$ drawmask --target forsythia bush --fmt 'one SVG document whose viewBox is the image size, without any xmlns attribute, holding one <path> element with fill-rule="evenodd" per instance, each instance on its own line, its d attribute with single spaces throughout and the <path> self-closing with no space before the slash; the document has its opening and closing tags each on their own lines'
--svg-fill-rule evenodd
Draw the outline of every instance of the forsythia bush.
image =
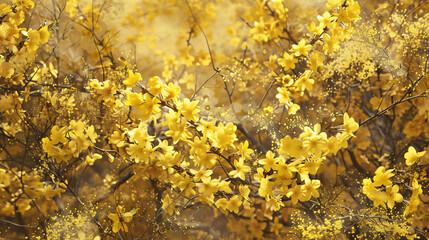
<svg viewBox="0 0 429 240">
<path fill-rule="evenodd" d="M 372 1 L 364 0 L 293 1 L 273 0 L 236 1 L 212 0 L 138 0 L 132 1 L 40 0 L 11 0 L 0 4 L 0 234 L 5 239 L 351 239 L 427 239 L 429 235 L 429 126 L 429 0 Z"/>
</svg>

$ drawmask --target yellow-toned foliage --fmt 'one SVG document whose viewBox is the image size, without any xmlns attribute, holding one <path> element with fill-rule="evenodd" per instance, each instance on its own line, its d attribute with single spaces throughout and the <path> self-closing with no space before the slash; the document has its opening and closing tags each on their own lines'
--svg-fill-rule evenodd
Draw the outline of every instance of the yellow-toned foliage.
<svg viewBox="0 0 429 240">
<path fill-rule="evenodd" d="M 429 239 L 429 189 L 428 170 L 429 128 L 428 119 L 429 1 L 394 1 L 342 0 L 308 1 L 257 0 L 253 1 L 145 0 L 119 1 L 56 0 L 52 1 L 12 0 L 0 4 L 0 237 L 7 239 L 356 239 Z"/>
</svg>

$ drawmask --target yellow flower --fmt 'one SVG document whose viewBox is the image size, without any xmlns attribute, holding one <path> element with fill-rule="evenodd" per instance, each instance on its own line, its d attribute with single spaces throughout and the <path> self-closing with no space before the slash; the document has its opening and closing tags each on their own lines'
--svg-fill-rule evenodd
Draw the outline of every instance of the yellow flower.
<svg viewBox="0 0 429 240">
<path fill-rule="evenodd" d="M 0 77 L 3 77 L 8 78 L 12 77 L 15 72 L 15 70 L 12 64 L 8 62 L 6 62 L 2 59 L 0 59 Z M 1 33 L 1 29 L 0 31 Z"/>
<path fill-rule="evenodd" d="M 267 42 L 268 40 L 268 36 L 266 31 L 265 30 L 265 24 L 263 18 L 261 17 L 259 21 L 260 22 L 256 21 L 254 23 L 254 28 L 251 29 L 250 32 L 253 36 L 253 39 L 257 41 L 263 42 Z"/>
<path fill-rule="evenodd" d="M 278 196 L 274 198 L 275 197 L 268 197 L 267 204 L 266 203 L 266 208 L 272 211 L 277 211 L 282 207 L 284 206 L 283 202 L 281 200 L 282 195 L 278 195 Z"/>
<path fill-rule="evenodd" d="M 124 104 L 127 106 L 138 106 L 142 104 L 144 102 L 143 95 L 139 93 L 128 93 L 127 95 L 127 99 Z"/>
<path fill-rule="evenodd" d="M 276 183 L 281 183 L 283 186 L 288 185 L 291 183 L 292 175 L 293 174 L 290 170 L 288 165 L 286 164 L 284 159 L 283 158 L 277 166 L 276 165 L 277 169 L 274 170 L 277 170 Z"/>
<path fill-rule="evenodd" d="M 36 30 L 29 29 L 27 33 L 29 39 L 27 43 L 27 48 L 29 52 L 35 52 L 38 48 L 40 44 L 40 33 Z"/>
<path fill-rule="evenodd" d="M 162 94 L 164 98 L 165 101 L 172 99 L 175 100 L 180 93 L 181 92 L 181 88 L 177 86 L 170 82 L 167 87 L 166 87 L 162 89 Z"/>
<path fill-rule="evenodd" d="M 223 198 L 218 199 L 215 203 L 215 206 L 218 208 L 223 208 L 221 209 L 225 210 L 227 209 L 227 205 L 228 205 L 227 199 Z"/>
<path fill-rule="evenodd" d="M 162 210 L 163 208 L 165 212 L 166 211 L 169 215 L 172 215 L 174 213 L 174 209 L 175 205 L 174 204 L 173 199 L 170 198 L 169 194 L 167 194 L 162 200 Z"/>
<path fill-rule="evenodd" d="M 180 140 L 187 141 L 188 138 L 192 137 L 192 135 L 190 131 L 188 130 L 187 123 L 186 121 L 180 121 L 182 122 L 178 122 L 175 124 L 169 124 L 169 130 L 165 132 L 165 135 L 173 138 L 173 143 L 175 144 Z"/>
<path fill-rule="evenodd" d="M 381 166 L 375 172 L 376 175 L 373 178 L 374 182 L 374 186 L 378 187 L 382 185 L 387 186 L 391 186 L 392 184 L 392 182 L 388 179 L 396 174 L 392 173 L 394 170 L 392 169 L 386 170 L 385 167 Z"/>
<path fill-rule="evenodd" d="M 293 69 L 295 68 L 295 64 L 298 62 L 297 58 L 296 60 L 292 54 L 290 56 L 289 54 L 285 52 L 283 58 L 280 58 L 276 61 L 278 61 L 279 65 L 283 67 L 285 71 L 290 70 L 288 69 Z"/>
<path fill-rule="evenodd" d="M 199 181 L 206 182 L 210 182 L 211 178 L 210 176 L 214 172 L 210 170 L 206 170 L 205 168 L 200 168 L 200 170 L 190 169 L 190 172 L 194 175 L 193 178 L 194 182 L 201 182 Z"/>
<path fill-rule="evenodd" d="M 330 153 L 336 155 L 337 152 L 341 149 L 341 145 L 339 143 L 339 139 L 334 136 L 333 136 L 329 138 L 327 142 L 324 150 L 326 155 Z"/>
<path fill-rule="evenodd" d="M 232 212 L 238 213 L 239 211 L 239 209 L 242 204 L 242 199 L 241 195 L 235 195 L 228 201 L 227 206 L 226 206 L 229 211 Z"/>
<path fill-rule="evenodd" d="M 316 72 L 319 66 L 323 64 L 323 62 L 325 59 L 325 57 L 321 55 L 322 54 L 316 52 L 310 56 L 310 70 Z"/>
<path fill-rule="evenodd" d="M 176 173 L 172 179 L 170 181 L 173 185 L 171 186 L 176 186 L 182 190 L 182 193 L 186 196 L 192 196 L 196 194 L 194 188 L 196 185 L 193 181 L 193 179 L 187 174 L 180 174 Z"/>
<path fill-rule="evenodd" d="M 157 97 L 153 97 L 153 99 L 150 94 L 146 93 L 145 93 L 143 97 L 144 103 L 141 104 L 137 106 L 136 111 L 139 115 L 141 119 L 139 120 L 144 121 L 150 118 L 151 115 L 154 115 L 160 112 L 161 111 L 159 107 L 160 107 L 160 102 L 158 98 Z"/>
<path fill-rule="evenodd" d="M 221 152 L 229 148 L 235 148 L 234 143 L 238 140 L 236 135 L 235 133 L 237 129 L 237 126 L 231 123 L 229 123 L 225 126 L 223 123 L 219 123 L 219 124 L 215 133 L 216 134 L 214 138 L 212 139 L 213 141 L 213 146 L 220 148 Z"/>
<path fill-rule="evenodd" d="M 231 182 L 229 181 L 222 181 L 217 185 L 218 191 L 224 191 L 226 193 L 232 193 L 232 190 L 229 185 L 230 185 Z"/>
<path fill-rule="evenodd" d="M 298 185 L 294 183 L 292 189 L 290 189 L 288 193 L 285 195 L 289 198 L 291 198 L 293 206 L 297 204 L 299 199 L 303 197 L 301 185 Z"/>
<path fill-rule="evenodd" d="M 162 75 L 167 83 L 168 82 L 171 80 L 173 72 L 172 71 L 168 66 L 165 66 L 163 72 L 162 71 Z"/>
<path fill-rule="evenodd" d="M 281 148 L 279 149 L 279 153 L 283 154 L 285 156 L 289 155 L 290 157 L 297 158 L 304 157 L 308 157 L 308 152 L 304 150 L 303 144 L 301 140 L 297 138 L 292 138 L 289 136 L 287 136 L 281 140 Z"/>
<path fill-rule="evenodd" d="M 194 74 L 190 73 L 189 73 L 185 71 L 185 72 L 180 80 L 179 78 L 179 83 L 185 85 L 186 88 L 189 89 L 194 89 L 195 85 L 195 78 Z"/>
<path fill-rule="evenodd" d="M 6 3 L 2 3 L 1 5 L 0 3 L 0 14 L 6 14 L 12 11 L 11 7 L 7 4 Z"/>
<path fill-rule="evenodd" d="M 120 230 L 125 231 L 123 232 L 128 232 L 128 228 L 126 224 L 127 223 L 132 221 L 133 215 L 138 211 L 135 209 L 130 210 L 132 211 L 127 212 L 126 213 L 122 206 L 118 206 L 116 210 L 116 213 L 112 213 L 108 215 L 108 219 L 109 217 L 113 222 L 112 226 L 112 230 L 115 234 L 116 233 Z"/>
<path fill-rule="evenodd" d="M 34 7 L 34 5 L 33 1 L 29 0 L 13 0 L 12 3 L 14 5 L 15 5 L 17 10 L 22 10 L 26 11 L 29 10 Z"/>
<path fill-rule="evenodd" d="M 295 56 L 299 56 L 303 55 L 304 56 L 308 56 L 308 52 L 312 49 L 312 46 L 310 45 L 305 45 L 305 40 L 303 39 L 297 44 L 299 45 L 293 44 L 292 47 L 292 51 L 294 52 Z"/>
<path fill-rule="evenodd" d="M 323 36 L 323 40 L 325 43 L 323 47 L 325 54 L 329 54 L 333 52 L 333 51 L 339 47 L 339 37 L 336 35 L 330 35 L 326 33 L 324 33 Z"/>
<path fill-rule="evenodd" d="M 412 191 L 412 195 L 409 200 L 408 206 L 406 208 L 404 212 L 404 216 L 408 216 L 419 209 L 417 209 L 421 201 L 419 196 L 423 193 L 422 187 L 417 180 L 418 179 L 413 179 L 412 185 L 413 189 Z"/>
<path fill-rule="evenodd" d="M 149 87 L 150 85 L 149 91 L 152 95 L 156 95 L 160 94 L 165 86 L 161 80 L 158 76 L 154 76 L 149 79 Z"/>
<path fill-rule="evenodd" d="M 248 186 L 246 185 L 240 185 L 239 187 L 239 191 L 242 197 L 249 201 L 251 200 L 248 197 L 248 196 L 250 192 L 250 190 Z"/>
<path fill-rule="evenodd" d="M 0 187 L 3 188 L 8 187 L 10 184 L 11 177 L 10 176 L 5 169 L 1 169 L 0 167 Z"/>
<path fill-rule="evenodd" d="M 295 115 L 296 113 L 300 108 L 300 106 L 296 104 L 291 104 L 289 107 L 288 114 L 291 115 Z"/>
<path fill-rule="evenodd" d="M 205 178 L 201 178 L 202 183 L 198 183 L 199 192 L 208 195 L 212 195 L 212 194 L 217 192 L 218 190 L 217 186 L 219 182 L 219 179 L 212 179 L 209 177 L 203 177 Z M 200 172 L 206 172 L 209 170 L 200 170 Z M 195 181 L 195 176 L 194 179 Z"/>
<path fill-rule="evenodd" d="M 426 151 L 418 152 L 416 152 L 416 149 L 412 146 L 411 145 L 408 149 L 408 151 L 404 156 L 406 160 L 406 165 L 410 166 L 414 164 L 418 159 L 424 155 L 425 155 Z"/>
<path fill-rule="evenodd" d="M 85 160 L 86 163 L 91 166 L 93 165 L 95 161 L 102 158 L 102 155 L 101 155 L 97 153 L 96 153 L 92 155 L 92 157 L 88 155 L 87 156 Z"/>
<path fill-rule="evenodd" d="M 209 137 L 207 138 L 211 138 L 215 132 L 216 130 L 216 120 L 209 121 L 201 120 L 199 121 L 200 125 L 197 128 L 197 130 L 203 133 L 203 135 Z"/>
<path fill-rule="evenodd" d="M 279 235 L 279 231 L 283 226 L 280 222 L 279 224 L 279 219 L 277 216 L 274 220 L 274 222 L 271 227 L 270 230 L 272 232 L 273 232 L 277 235 Z"/>
<path fill-rule="evenodd" d="M 39 35 L 40 41 L 42 44 L 47 43 L 49 39 L 50 33 L 48 30 L 48 26 L 45 26 L 41 28 L 37 31 L 39 31 Z"/>
<path fill-rule="evenodd" d="M 178 68 L 177 66 L 179 62 L 176 60 L 176 56 L 172 54 L 168 55 L 170 56 L 165 56 L 164 59 L 164 65 L 170 66 L 174 69 L 177 70 Z"/>
<path fill-rule="evenodd" d="M 190 153 L 191 156 L 195 155 L 193 154 L 200 155 L 204 155 L 210 148 L 210 147 L 207 143 L 207 137 L 203 137 L 200 139 L 199 137 L 195 136 L 193 141 L 189 140 L 188 141 L 188 145 L 191 146 Z"/>
<path fill-rule="evenodd" d="M 343 0 L 328 0 L 327 4 L 326 2 L 326 7 L 331 10 L 332 10 L 341 6 L 344 2 Z"/>
<path fill-rule="evenodd" d="M 327 27 L 330 28 L 332 24 L 331 24 L 336 18 L 337 17 L 333 17 L 329 12 L 325 12 L 322 16 L 317 16 L 318 21 L 322 24 L 323 27 Z"/>
<path fill-rule="evenodd" d="M 180 55 L 179 60 L 180 60 L 182 64 L 184 64 L 189 67 L 193 65 L 195 58 L 195 57 L 190 54 L 190 50 L 193 48 L 190 46 L 186 46 L 180 49 L 179 50 Z"/>
<path fill-rule="evenodd" d="M 260 167 L 255 170 L 257 170 L 257 174 L 256 172 L 253 176 L 256 181 L 262 181 L 263 178 L 264 180 L 264 169 Z"/>
<path fill-rule="evenodd" d="M 246 139 L 243 143 L 242 141 L 237 148 L 238 148 L 238 154 L 240 154 L 242 158 L 246 159 L 250 158 L 251 155 L 254 151 L 251 149 L 247 147 L 249 147 L 249 143 Z"/>
<path fill-rule="evenodd" d="M 290 104 L 290 100 L 291 102 L 289 95 L 290 97 L 290 93 L 288 89 L 283 87 L 282 88 L 278 87 L 280 88 L 277 88 L 278 94 L 277 93 L 276 98 L 278 98 L 280 103 L 283 103 Z"/>
<path fill-rule="evenodd" d="M 296 172 L 300 175 L 300 179 L 302 180 L 305 180 L 309 178 L 309 174 L 308 170 L 305 166 L 305 164 L 299 164 L 302 162 L 298 160 L 293 162 L 289 164 L 288 163 L 288 167 L 292 172 Z"/>
<path fill-rule="evenodd" d="M 319 35 L 323 33 L 323 28 L 325 27 L 321 24 L 320 23 L 317 27 L 316 24 L 313 22 L 311 22 L 310 26 L 307 27 L 308 30 L 312 33 L 316 35 Z"/>
<path fill-rule="evenodd" d="M 197 122 L 199 118 L 199 117 L 198 113 L 201 111 L 198 106 L 197 108 L 198 101 L 192 101 L 192 102 L 187 98 L 186 97 L 180 107 L 181 108 L 181 112 L 186 119 L 189 120 L 193 120 L 191 121 Z"/>
<path fill-rule="evenodd" d="M 343 22 L 346 24 L 357 21 L 357 20 L 361 19 L 359 15 L 361 11 L 360 5 L 356 2 L 353 0 L 349 0 L 348 3 L 348 7 L 346 8 L 340 8 L 339 14 L 339 18 L 338 20 Z"/>
<path fill-rule="evenodd" d="M 123 81 L 123 84 L 127 86 L 127 87 L 131 87 L 135 85 L 138 81 L 142 80 L 141 74 L 139 73 L 134 73 L 130 70 L 128 70 L 128 78 Z"/>
<path fill-rule="evenodd" d="M 395 202 L 399 202 L 398 203 L 403 201 L 403 197 L 399 192 L 398 194 L 399 188 L 399 186 L 397 185 L 392 186 L 394 187 L 390 186 L 386 187 L 386 196 L 387 196 L 385 201 L 387 202 L 387 205 L 391 210 L 394 206 Z"/>
<path fill-rule="evenodd" d="M 316 198 L 317 198 L 320 196 L 318 190 L 317 190 L 321 185 L 320 180 L 311 180 L 308 178 L 306 179 L 305 180 L 305 184 L 303 188 L 303 189 L 306 193 L 307 194 Z"/>
<path fill-rule="evenodd" d="M 275 158 L 275 154 L 271 151 L 268 151 L 266 154 L 266 158 L 262 159 L 257 162 L 262 165 L 266 171 L 270 171 L 270 170 L 275 168 L 275 166 L 279 161 L 280 160 L 279 158 Z"/>
<path fill-rule="evenodd" d="M 250 172 L 251 168 L 250 167 L 245 165 L 244 162 L 244 158 L 240 158 L 239 161 L 235 160 L 234 163 L 234 165 L 236 169 L 230 172 L 229 174 L 233 177 L 237 177 L 243 180 L 245 180 L 245 174 L 249 172 Z"/>
<path fill-rule="evenodd" d="M 125 132 L 121 133 L 117 132 L 119 131 L 115 131 L 110 135 L 109 142 L 110 144 L 114 144 L 115 145 L 119 148 L 124 146 L 125 144 Z"/>
<path fill-rule="evenodd" d="M 363 187 L 362 191 L 369 199 L 373 201 L 374 207 L 376 207 L 383 203 L 387 198 L 386 192 L 380 191 L 376 188 L 375 183 L 372 182 L 371 179 L 368 178 L 363 180 Z"/>
<path fill-rule="evenodd" d="M 322 150 L 326 148 L 327 140 L 327 136 L 325 132 L 320 133 L 321 129 L 321 127 L 319 123 L 318 123 L 314 125 L 314 130 L 308 127 L 304 127 L 304 131 L 299 137 L 302 142 L 302 146 L 309 152 L 315 154 L 315 156 L 320 156 L 322 152 Z"/>
<path fill-rule="evenodd" d="M 289 74 L 280 74 L 279 78 L 278 78 L 281 82 L 284 88 L 285 87 L 289 87 L 293 85 L 295 81 L 294 80 Z"/>
<path fill-rule="evenodd" d="M 150 155 L 153 151 L 152 147 L 149 143 L 149 145 L 142 143 L 139 143 L 135 144 L 131 144 L 128 148 L 127 146 L 126 151 L 130 156 L 130 158 L 135 160 L 136 163 L 143 162 L 149 162 L 149 159 Z"/>
<path fill-rule="evenodd" d="M 194 156 L 193 160 L 194 162 L 197 166 L 201 165 L 202 166 L 207 166 L 205 167 L 210 168 L 214 167 L 217 161 L 216 160 L 216 155 L 214 154 L 204 154 L 200 155 Z"/>
<path fill-rule="evenodd" d="M 265 197 L 267 200 L 269 196 L 273 197 L 273 188 L 275 183 L 270 181 L 269 179 L 265 178 L 261 178 L 260 181 L 260 186 L 258 190 L 258 193 L 261 197 Z"/>
<path fill-rule="evenodd" d="M 306 89 L 311 90 L 313 89 L 314 79 L 310 79 L 312 72 L 311 70 L 306 70 L 299 78 L 296 82 L 296 85 L 300 85 L 302 84 L 304 85 Z"/>
<path fill-rule="evenodd" d="M 305 164 L 304 163 L 306 169 L 309 173 L 314 175 L 318 173 L 317 172 L 319 168 L 322 163 L 323 159 L 322 158 L 315 161 L 306 161 Z"/>
<path fill-rule="evenodd" d="M 352 133 L 359 129 L 359 124 L 355 122 L 353 117 L 349 117 L 348 113 L 345 113 L 344 116 L 344 126 L 346 131 L 350 136 L 354 137 L 356 136 Z"/>
<path fill-rule="evenodd" d="M 268 118 L 273 111 L 273 108 L 270 106 L 266 107 L 263 109 L 263 116 L 267 118 Z"/>
</svg>

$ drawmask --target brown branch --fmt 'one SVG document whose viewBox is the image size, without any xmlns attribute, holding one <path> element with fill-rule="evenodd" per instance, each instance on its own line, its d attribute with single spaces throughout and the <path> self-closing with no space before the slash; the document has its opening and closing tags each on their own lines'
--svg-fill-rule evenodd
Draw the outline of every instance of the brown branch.
<svg viewBox="0 0 429 240">
<path fill-rule="evenodd" d="M 95 201 L 95 203 L 98 203 L 106 199 L 109 195 L 113 193 L 123 184 L 136 174 L 134 172 L 132 169 L 129 172 L 123 176 L 114 184 L 106 191 L 98 197 Z"/>
<path fill-rule="evenodd" d="M 408 98 L 404 98 L 405 96 L 405 95 L 399 100 L 393 103 L 387 107 L 380 111 L 375 113 L 373 116 L 360 123 L 359 126 L 361 126 L 369 122 L 382 115 L 383 115 L 392 109 L 397 105 L 404 102 L 410 101 L 417 98 L 424 97 L 429 97 L 429 95 L 425 95 L 426 93 L 426 91 L 423 92 L 415 96 L 413 96 Z"/>
</svg>

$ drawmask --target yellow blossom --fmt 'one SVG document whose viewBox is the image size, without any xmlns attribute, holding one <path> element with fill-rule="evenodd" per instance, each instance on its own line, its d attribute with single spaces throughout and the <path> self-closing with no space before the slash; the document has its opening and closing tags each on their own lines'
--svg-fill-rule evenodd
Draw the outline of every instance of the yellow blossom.
<svg viewBox="0 0 429 240">
<path fill-rule="evenodd" d="M 242 197 L 247 200 L 250 201 L 250 198 L 247 196 L 249 196 L 250 190 L 248 186 L 246 185 L 240 185 L 239 187 L 239 191 Z"/>
<path fill-rule="evenodd" d="M 328 29 L 331 25 L 332 21 L 336 20 L 337 17 L 332 16 L 329 12 L 325 12 L 322 16 L 317 16 L 318 21 L 322 24 L 323 27 L 328 27 Z"/>
<path fill-rule="evenodd" d="M 230 198 L 227 204 L 227 209 L 231 212 L 239 213 L 239 209 L 242 204 L 242 199 L 241 195 L 235 195 L 231 198 Z"/>
<path fill-rule="evenodd" d="M 266 171 L 270 171 L 270 170 L 275 168 L 274 166 L 278 163 L 280 159 L 279 158 L 275 158 L 275 154 L 271 151 L 268 151 L 265 158 L 258 161 L 259 164 L 263 165 L 263 166 Z"/>
<path fill-rule="evenodd" d="M 244 163 L 244 159 L 242 158 L 241 158 L 237 161 L 238 160 L 234 160 L 234 165 L 236 169 L 230 172 L 229 174 L 233 177 L 237 177 L 243 180 L 245 180 L 245 174 L 251 171 L 250 167 L 245 165 Z"/>
<path fill-rule="evenodd" d="M 101 155 L 97 153 L 96 153 L 91 156 L 88 155 L 85 160 L 86 163 L 91 166 L 93 165 L 95 161 L 102 158 L 102 155 Z"/>
<path fill-rule="evenodd" d="M 276 61 L 278 61 L 279 65 L 283 67 L 284 71 L 286 71 L 290 69 L 294 69 L 295 68 L 295 64 L 299 61 L 298 60 L 297 58 L 296 60 L 292 54 L 290 56 L 286 51 L 283 56 L 283 58 L 280 58 Z"/>
<path fill-rule="evenodd" d="M 302 55 L 304 56 L 308 56 L 308 52 L 312 49 L 312 46 L 310 45 L 306 45 L 304 39 L 303 39 L 299 41 L 298 45 L 294 44 L 292 46 L 292 50 L 297 57 Z"/>
<path fill-rule="evenodd" d="M 270 226 L 270 231 L 276 233 L 274 234 L 279 235 L 279 231 L 283 226 L 283 224 L 279 223 L 279 219 L 277 216 L 274 220 L 274 221 L 271 227 Z"/>
<path fill-rule="evenodd" d="M 133 216 L 137 211 L 138 210 L 134 209 L 126 213 L 122 206 L 118 206 L 115 213 L 108 214 L 108 218 L 112 220 L 113 222 L 112 227 L 112 231 L 115 233 L 119 232 L 119 230 L 121 230 L 125 232 L 128 232 L 128 228 L 126 223 L 128 223 L 132 221 Z"/>
<path fill-rule="evenodd" d="M 221 209 L 226 210 L 228 205 L 228 203 L 227 199 L 223 198 L 218 199 L 215 203 L 215 206 L 218 208 L 223 208 Z"/>
<path fill-rule="evenodd" d="M 392 186 L 387 186 L 385 192 L 386 190 L 386 198 L 387 206 L 392 209 L 394 206 L 395 202 L 399 202 L 398 203 L 403 201 L 403 197 L 399 192 L 398 194 L 399 188 L 399 186 L 397 185 Z"/>
<path fill-rule="evenodd" d="M 298 185 L 294 183 L 292 189 L 290 189 L 286 196 L 291 199 L 293 205 L 296 205 L 298 203 L 299 199 L 303 197 L 301 185 Z"/>
<path fill-rule="evenodd" d="M 127 106 L 137 106 L 141 105 L 144 101 L 143 96 L 141 93 L 128 93 L 127 95 L 127 99 L 124 104 Z"/>
<path fill-rule="evenodd" d="M 289 107 L 288 114 L 291 115 L 295 115 L 296 113 L 300 108 L 301 107 L 297 104 L 291 104 Z"/>
<path fill-rule="evenodd" d="M 404 158 L 406 159 L 406 165 L 410 166 L 414 164 L 418 159 L 424 155 L 425 155 L 426 151 L 418 152 L 416 150 L 413 146 L 411 146 L 408 148 L 408 152 L 404 154 Z"/>
<path fill-rule="evenodd" d="M 392 184 L 392 182 L 388 179 L 396 174 L 393 173 L 394 169 L 392 169 L 386 170 L 385 167 L 381 166 L 375 172 L 376 175 L 373 177 L 374 183 L 375 186 L 378 187 L 383 185 L 386 186 L 391 186 Z"/>
<path fill-rule="evenodd" d="M 354 137 L 356 136 L 352 133 L 359 129 L 359 124 L 355 122 L 354 118 L 353 117 L 349 117 L 348 113 L 344 113 L 344 124 L 343 122 L 346 131 L 350 136 Z"/>
<path fill-rule="evenodd" d="M 197 108 L 198 101 L 191 101 L 187 98 L 186 97 L 180 106 L 181 112 L 183 115 L 187 120 L 191 120 L 195 122 L 197 122 L 199 118 L 199 117 L 198 113 L 201 111 L 198 106 Z"/>
<path fill-rule="evenodd" d="M 290 101 L 290 93 L 288 89 L 283 87 L 281 88 L 277 88 L 278 94 L 277 93 L 276 98 L 278 98 L 281 104 L 282 103 L 290 103 L 291 99 Z"/>
<path fill-rule="evenodd" d="M 123 81 L 123 84 L 128 87 L 133 87 L 137 82 L 142 80 L 140 73 L 133 73 L 133 71 L 129 70 L 128 71 L 128 78 Z"/>
<path fill-rule="evenodd" d="M 237 148 L 238 150 L 238 154 L 240 154 L 242 158 L 246 159 L 250 158 L 251 155 L 254 151 L 251 149 L 247 147 L 249 147 L 249 143 L 246 139 L 245 141 L 240 143 Z"/>
<path fill-rule="evenodd" d="M 173 201 L 168 193 L 162 200 L 162 210 L 163 208 L 165 212 L 166 211 L 169 215 L 172 215 L 174 212 L 174 205 Z"/>
<path fill-rule="evenodd" d="M 307 28 L 310 32 L 316 35 L 321 35 L 323 32 L 323 28 L 324 28 L 323 24 L 319 24 L 317 27 L 316 24 L 313 22 L 311 22 L 311 23 Z"/>
</svg>

